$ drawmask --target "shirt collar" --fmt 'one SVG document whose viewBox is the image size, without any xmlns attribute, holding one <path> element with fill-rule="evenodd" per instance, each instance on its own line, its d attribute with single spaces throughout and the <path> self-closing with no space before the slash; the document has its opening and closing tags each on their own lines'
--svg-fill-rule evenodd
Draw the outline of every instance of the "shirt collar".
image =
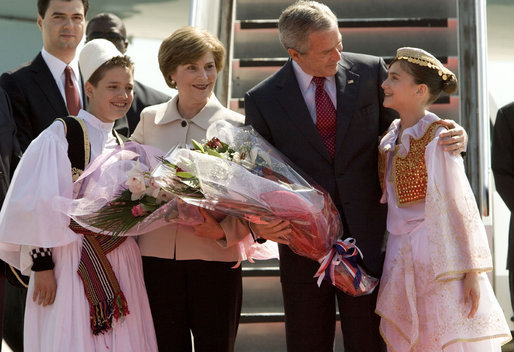
<svg viewBox="0 0 514 352">
<path fill-rule="evenodd" d="M 56 81 L 60 80 L 64 72 L 65 67 L 69 65 L 72 69 L 74 74 L 77 81 L 80 82 L 80 73 L 78 63 L 78 58 L 75 56 L 73 60 L 68 64 L 59 59 L 51 54 L 43 47 L 41 54 L 45 62 L 49 68 Z"/>
<path fill-rule="evenodd" d="M 300 88 L 302 92 L 305 92 L 310 87 L 312 80 L 313 76 L 308 74 L 304 72 L 300 66 L 296 61 L 292 60 L 292 63 L 295 74 Z M 333 76 L 328 76 L 330 77 L 325 77 L 326 80 L 330 82 L 334 81 L 335 83 L 335 77 Z"/>
<path fill-rule="evenodd" d="M 196 125 L 205 130 L 209 127 L 210 123 L 210 119 L 216 111 L 218 111 L 222 105 L 215 96 L 214 93 L 212 93 L 207 103 L 199 113 L 190 119 L 183 119 L 180 114 L 178 110 L 177 105 L 179 97 L 179 94 L 173 97 L 172 100 L 167 103 L 168 106 L 162 116 L 156 116 L 156 124 L 164 124 L 168 123 L 179 120 L 177 121 L 185 120 Z"/>
<path fill-rule="evenodd" d="M 105 133 L 110 133 L 112 130 L 114 126 L 114 122 L 104 122 L 100 120 L 96 117 L 90 113 L 86 111 L 81 109 L 78 114 L 78 117 L 82 118 L 84 121 L 93 127 Z"/>
</svg>

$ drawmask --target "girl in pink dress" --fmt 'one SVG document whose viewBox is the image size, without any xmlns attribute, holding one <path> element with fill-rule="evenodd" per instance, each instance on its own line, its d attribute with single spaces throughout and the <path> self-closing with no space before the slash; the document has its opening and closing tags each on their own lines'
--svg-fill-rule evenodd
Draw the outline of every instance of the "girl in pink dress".
<svg viewBox="0 0 514 352">
<path fill-rule="evenodd" d="M 380 173 L 383 189 L 382 203 L 388 203 L 387 229 L 389 233 L 386 256 L 376 310 L 381 317 L 380 331 L 390 351 L 481 351 L 501 351 L 501 346 L 511 339 L 510 331 L 485 272 L 492 270 L 492 261 L 486 234 L 473 194 L 465 174 L 462 157 L 448 153 L 438 143 L 440 133 L 446 129 L 440 122 L 440 118 L 426 110 L 439 96 L 442 91 L 452 95 L 457 89 L 456 76 L 430 54 L 418 48 L 400 48 L 390 66 L 387 79 L 382 85 L 385 94 L 384 106 L 396 110 L 401 118 L 394 121 L 380 143 Z"/>
<path fill-rule="evenodd" d="M 80 54 L 79 64 L 88 100 L 87 111 L 81 109 L 76 116 L 55 121 L 30 144 L 17 167 L 0 214 L 0 258 L 30 276 L 24 322 L 24 352 L 158 352 L 152 317 L 145 287 L 140 251 L 133 237 L 113 239 L 92 235 L 70 223 L 70 218 L 56 208 L 59 199 L 73 199 L 73 180 L 80 172 L 74 159 L 79 160 L 82 166 L 102 154 L 117 147 L 118 143 L 113 130 L 115 120 L 125 115 L 133 100 L 133 65 L 129 58 L 122 55 L 111 42 L 103 39 L 95 39 L 84 46 Z M 83 128 L 72 128 L 78 124 Z"/>
</svg>

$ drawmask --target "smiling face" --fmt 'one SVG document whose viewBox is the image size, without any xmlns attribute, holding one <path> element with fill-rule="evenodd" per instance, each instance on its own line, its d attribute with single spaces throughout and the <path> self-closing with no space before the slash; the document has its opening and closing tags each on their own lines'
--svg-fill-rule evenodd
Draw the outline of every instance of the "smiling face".
<svg viewBox="0 0 514 352">
<path fill-rule="evenodd" d="M 293 49 L 287 49 L 292 59 L 296 61 L 305 73 L 313 76 L 324 77 L 329 77 L 334 75 L 337 73 L 338 63 L 341 58 L 341 53 L 343 49 L 341 35 L 338 28 L 334 25 L 330 30 L 322 31 L 315 31 L 310 33 L 308 37 L 308 49 L 305 53 L 301 53 Z"/>
<path fill-rule="evenodd" d="M 133 98 L 133 71 L 127 68 L 116 66 L 105 71 L 104 75 L 95 86 L 88 81 L 85 85 L 85 90 L 89 100 L 88 111 L 100 120 L 104 122 L 113 122 L 126 114 L 131 105 Z"/>
<path fill-rule="evenodd" d="M 41 31 L 44 47 L 48 52 L 65 62 L 68 63 L 75 57 L 75 51 L 83 36 L 85 22 L 84 7 L 81 0 L 63 1 L 65 0 L 51 0 L 43 18 L 38 14 L 37 24 Z"/>
<path fill-rule="evenodd" d="M 176 83 L 179 96 L 179 104 L 191 104 L 204 106 L 208 101 L 214 87 L 217 77 L 217 70 L 213 54 L 212 52 L 206 52 L 202 57 L 195 62 L 177 66 L 175 72 L 170 74 L 171 79 Z"/>
<path fill-rule="evenodd" d="M 426 99 L 426 86 L 422 84 L 416 84 L 413 76 L 404 69 L 399 61 L 397 61 L 390 66 L 387 79 L 383 82 L 381 87 L 384 91 L 384 99 L 383 106 L 395 110 L 401 114 L 404 111 L 409 111 L 419 107 L 420 104 L 423 105 L 423 99 Z"/>
</svg>

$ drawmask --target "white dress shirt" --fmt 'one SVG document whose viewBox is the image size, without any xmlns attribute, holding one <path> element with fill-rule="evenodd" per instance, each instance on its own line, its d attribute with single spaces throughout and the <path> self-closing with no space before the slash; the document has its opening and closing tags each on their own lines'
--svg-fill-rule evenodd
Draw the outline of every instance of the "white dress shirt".
<svg viewBox="0 0 514 352">
<path fill-rule="evenodd" d="M 82 87 L 77 55 L 68 65 L 59 59 L 49 53 L 43 48 L 41 51 L 42 56 L 45 62 L 49 68 L 56 82 L 60 92 L 60 93 L 66 103 L 65 88 L 65 76 L 64 69 L 69 65 L 72 69 L 72 80 L 73 80 L 79 96 L 81 107 L 84 108 L 83 96 L 82 93 L 83 89 Z"/>
<path fill-rule="evenodd" d="M 294 71 L 301 91 L 306 104 L 314 124 L 316 124 L 316 114 L 315 95 L 316 87 L 312 80 L 313 76 L 308 74 L 304 72 L 298 64 L 293 60 L 292 62 Z M 335 79 L 334 75 L 329 77 L 325 77 L 324 88 L 331 100 L 335 108 L 337 105 L 337 96 Z"/>
</svg>

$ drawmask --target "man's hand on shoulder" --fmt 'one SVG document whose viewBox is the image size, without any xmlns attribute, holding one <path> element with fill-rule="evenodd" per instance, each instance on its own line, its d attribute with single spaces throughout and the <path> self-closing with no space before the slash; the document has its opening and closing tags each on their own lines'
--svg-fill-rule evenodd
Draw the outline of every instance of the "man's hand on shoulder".
<svg viewBox="0 0 514 352">
<path fill-rule="evenodd" d="M 439 145 L 444 146 L 444 150 L 453 154 L 453 155 L 457 155 L 466 152 L 468 140 L 468 136 L 464 128 L 452 120 L 442 120 L 445 126 L 449 128 L 447 131 L 442 132 L 439 136 L 440 136 Z"/>
</svg>

